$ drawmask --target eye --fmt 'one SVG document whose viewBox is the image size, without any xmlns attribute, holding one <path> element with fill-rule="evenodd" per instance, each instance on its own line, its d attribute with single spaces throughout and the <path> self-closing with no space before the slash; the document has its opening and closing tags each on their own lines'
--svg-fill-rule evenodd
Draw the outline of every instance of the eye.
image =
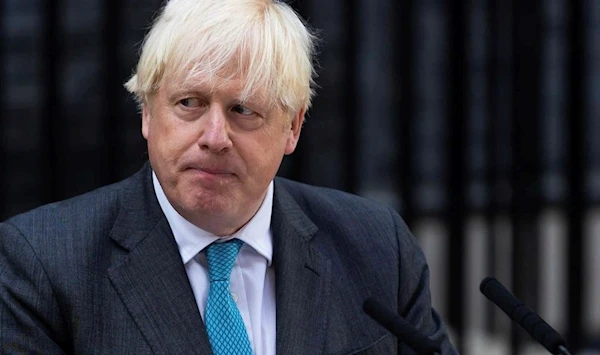
<svg viewBox="0 0 600 355">
<path fill-rule="evenodd" d="M 238 104 L 232 107 L 232 111 L 237 113 L 241 115 L 248 116 L 253 115 L 256 113 L 254 111 L 247 108 L 242 105 Z"/>
<path fill-rule="evenodd" d="M 201 105 L 201 101 L 197 98 L 189 97 L 191 98 L 185 98 L 179 101 L 179 105 L 180 104 L 185 107 L 189 108 L 193 108 L 200 107 Z"/>
</svg>

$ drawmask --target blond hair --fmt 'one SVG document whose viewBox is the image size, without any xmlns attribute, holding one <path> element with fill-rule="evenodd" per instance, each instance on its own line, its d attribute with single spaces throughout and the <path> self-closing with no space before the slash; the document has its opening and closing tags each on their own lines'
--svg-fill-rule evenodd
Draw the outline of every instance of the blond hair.
<svg viewBox="0 0 600 355">
<path fill-rule="evenodd" d="M 238 77 L 243 81 L 241 96 L 243 101 L 259 93 L 271 103 L 278 104 L 281 108 L 295 112 L 309 108 L 314 91 L 314 75 L 313 58 L 315 50 L 315 37 L 289 5 L 277 0 L 170 0 L 159 14 L 144 41 L 136 72 L 125 84 L 128 91 L 133 94 L 140 103 L 145 103 L 161 86 L 167 76 L 184 80 L 206 78 L 213 81 L 217 76 Z"/>
</svg>

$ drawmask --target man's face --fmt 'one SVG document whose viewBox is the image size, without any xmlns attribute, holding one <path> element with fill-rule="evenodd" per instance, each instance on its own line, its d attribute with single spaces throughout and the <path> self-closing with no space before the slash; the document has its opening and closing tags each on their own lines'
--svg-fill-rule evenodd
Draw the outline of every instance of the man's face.
<svg viewBox="0 0 600 355">
<path fill-rule="evenodd" d="M 275 175 L 285 154 L 291 154 L 295 148 L 299 137 L 304 111 L 294 114 L 286 113 L 277 106 L 270 108 L 267 102 L 252 98 L 242 105 L 239 100 L 242 84 L 240 80 L 218 79 L 214 91 L 200 81 L 181 86 L 167 78 L 160 90 L 150 98 L 143 108 L 142 133 L 147 142 L 150 162 L 170 203 L 185 218 L 199 227 L 217 235 L 230 235 L 244 225 L 260 207 L 268 185 Z"/>
</svg>

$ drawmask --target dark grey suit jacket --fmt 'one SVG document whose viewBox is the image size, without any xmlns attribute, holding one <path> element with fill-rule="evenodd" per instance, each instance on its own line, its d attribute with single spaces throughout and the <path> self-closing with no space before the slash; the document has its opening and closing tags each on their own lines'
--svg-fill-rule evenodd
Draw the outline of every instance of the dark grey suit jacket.
<svg viewBox="0 0 600 355">
<path fill-rule="evenodd" d="M 147 164 L 139 173 L 123 181 L 72 199 L 42 207 L 0 223 L 0 354 L 211 354 L 209 342 L 171 230 L 154 194 L 150 168 Z M 454 354 L 442 322 L 431 307 L 428 283 L 428 270 L 423 254 L 400 217 L 392 210 L 375 202 L 333 190 L 313 187 L 278 178 L 275 182 L 272 228 L 274 239 L 274 266 L 276 274 L 276 347 L 279 354 L 414 354 L 362 312 L 361 305 L 368 296 L 375 296 L 395 309 L 423 332 L 443 341 L 443 354 Z"/>
</svg>

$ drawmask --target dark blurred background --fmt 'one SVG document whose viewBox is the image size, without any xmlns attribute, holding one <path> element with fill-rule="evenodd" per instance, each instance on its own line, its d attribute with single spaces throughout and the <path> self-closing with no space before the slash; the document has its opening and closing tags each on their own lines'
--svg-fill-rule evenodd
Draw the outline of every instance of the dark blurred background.
<svg viewBox="0 0 600 355">
<path fill-rule="evenodd" d="M 400 211 L 424 248 L 431 265 L 434 304 L 449 323 L 454 343 L 466 354 L 542 354 L 546 351 L 531 342 L 521 329 L 511 328 L 507 319 L 479 294 L 478 283 L 489 274 L 497 277 L 568 339 L 571 349 L 589 349 L 600 335 L 600 148 L 595 139 L 600 136 L 600 0 L 303 0 L 290 2 L 320 34 L 319 89 L 295 155 L 286 159 L 279 175 L 305 182 L 342 189 L 385 202 Z M 0 220 L 49 202 L 67 198 L 121 179 L 138 170 L 147 158 L 136 105 L 122 85 L 134 69 L 141 40 L 162 0 L 0 0 Z"/>
</svg>

